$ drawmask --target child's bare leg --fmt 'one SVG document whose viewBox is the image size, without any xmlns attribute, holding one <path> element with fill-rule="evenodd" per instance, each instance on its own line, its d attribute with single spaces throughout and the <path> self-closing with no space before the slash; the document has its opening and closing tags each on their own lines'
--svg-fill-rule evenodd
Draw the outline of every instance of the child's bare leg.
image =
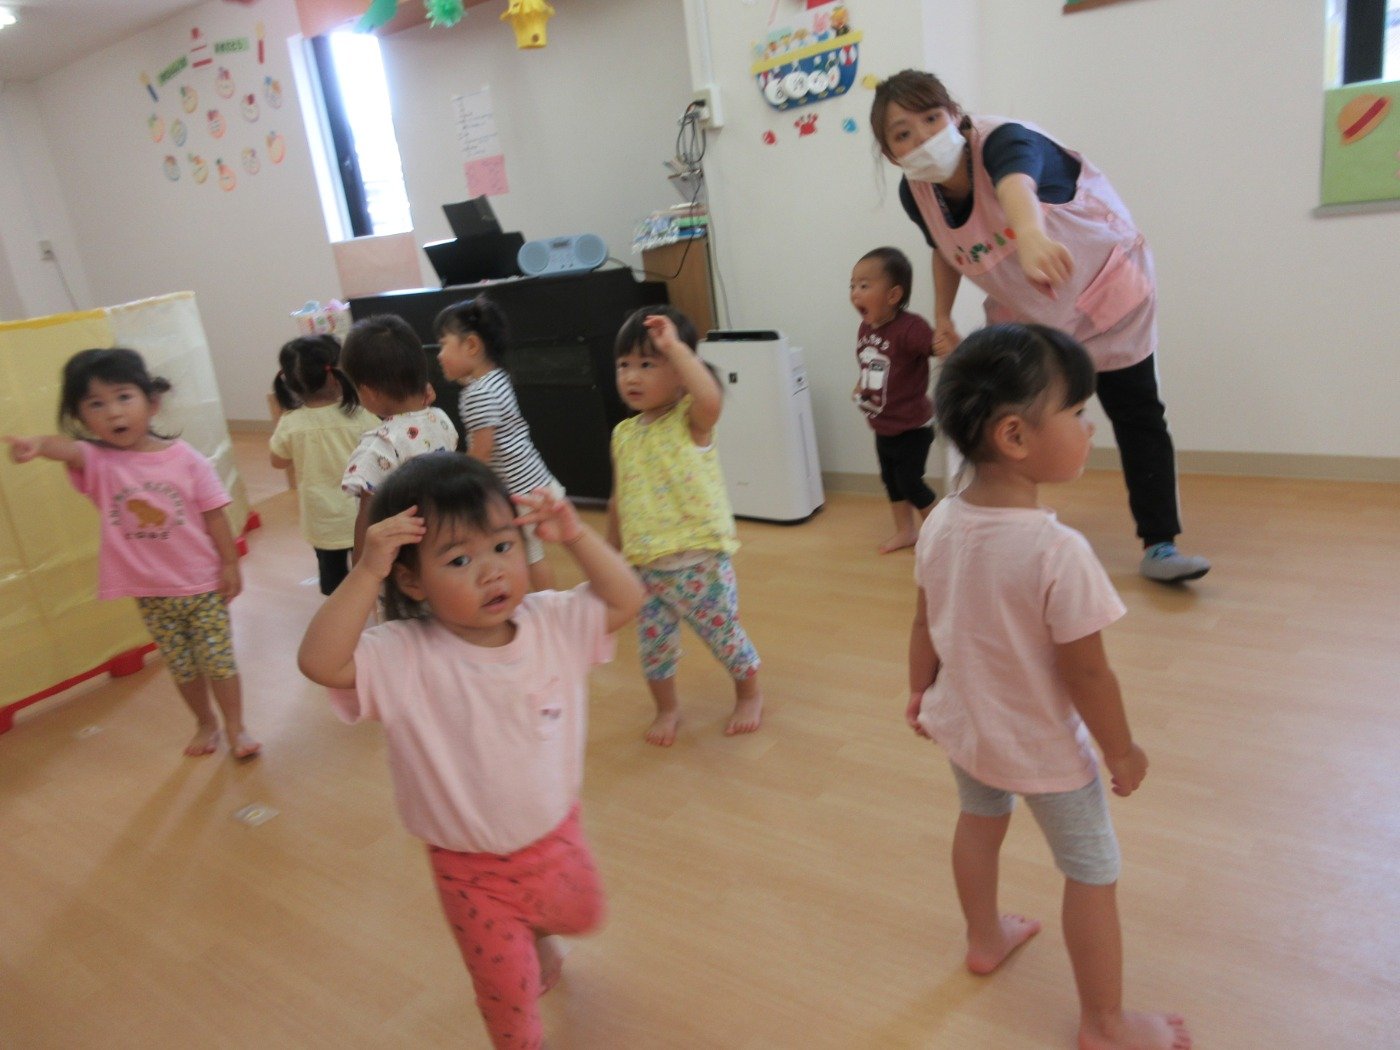
<svg viewBox="0 0 1400 1050">
<path fill-rule="evenodd" d="M 1016 915 L 1002 915 L 998 910 L 999 851 L 1010 824 L 1010 815 L 988 817 L 962 812 L 956 827 L 952 853 L 955 882 L 967 925 L 968 948 L 965 963 L 970 971 L 979 975 L 990 974 L 1020 945 L 1040 931 L 1040 921 Z"/>
<path fill-rule="evenodd" d="M 545 994 L 553 988 L 561 976 L 565 958 L 569 950 L 569 946 L 561 937 L 554 935 L 547 935 L 535 932 L 536 951 L 539 958 L 540 982 L 540 995 Z"/>
<path fill-rule="evenodd" d="M 894 524 L 894 533 L 879 546 L 879 552 L 883 554 L 914 546 L 918 538 L 920 518 L 913 504 L 905 501 L 891 501 L 890 505 Z"/>
<path fill-rule="evenodd" d="M 750 733 L 760 728 L 762 717 L 763 696 L 759 685 L 758 672 L 756 671 L 745 679 L 735 679 L 736 702 L 734 710 L 724 730 L 725 735 L 729 736 Z"/>
<path fill-rule="evenodd" d="M 248 759 L 259 753 L 261 745 L 248 734 L 242 720 L 241 685 L 239 677 L 235 675 L 231 677 L 211 680 L 211 688 L 222 715 L 232 755 L 238 759 Z"/>
<path fill-rule="evenodd" d="M 176 681 L 177 690 L 197 720 L 197 730 L 184 751 L 185 756 L 198 757 L 213 753 L 217 748 L 220 738 L 219 724 L 210 701 L 206 678 L 202 676 L 184 681 Z"/>
<path fill-rule="evenodd" d="M 647 683 L 657 710 L 655 719 L 645 734 L 646 741 L 656 746 L 669 747 L 674 742 L 681 720 L 675 676 L 659 679 L 647 679 Z"/>
<path fill-rule="evenodd" d="M 1081 1004 L 1081 1025 L 1078 1038 L 1079 1050 L 1187 1050 L 1193 1043 L 1183 1019 L 1175 1014 L 1125 1012 L 1122 1008 L 1122 955 L 1121 934 L 1116 903 L 1116 884 L 1092 885 L 1066 879 L 1062 923 Z"/>
<path fill-rule="evenodd" d="M 528 565 L 528 573 L 531 592 L 555 589 L 556 585 L 555 574 L 547 558 Z"/>
</svg>

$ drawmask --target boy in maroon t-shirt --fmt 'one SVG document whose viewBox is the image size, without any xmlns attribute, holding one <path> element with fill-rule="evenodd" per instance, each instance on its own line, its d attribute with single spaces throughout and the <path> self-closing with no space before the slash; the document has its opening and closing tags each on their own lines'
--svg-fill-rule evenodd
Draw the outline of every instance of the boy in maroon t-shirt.
<svg viewBox="0 0 1400 1050">
<path fill-rule="evenodd" d="M 898 248 L 880 247 L 866 254 L 855 264 L 850 281 L 850 300 L 861 316 L 856 352 L 861 374 L 852 395 L 874 431 L 881 476 L 890 500 L 896 532 L 879 546 L 881 554 L 914 546 L 922 522 L 937 498 L 922 478 L 933 437 L 932 406 L 929 394 L 929 359 L 932 355 L 933 330 L 924 318 L 907 310 L 913 273 L 909 259 Z"/>
</svg>

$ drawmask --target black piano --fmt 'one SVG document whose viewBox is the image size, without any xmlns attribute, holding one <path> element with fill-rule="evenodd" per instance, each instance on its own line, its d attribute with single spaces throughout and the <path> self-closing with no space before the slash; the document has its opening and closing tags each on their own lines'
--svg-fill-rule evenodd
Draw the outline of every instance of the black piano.
<svg viewBox="0 0 1400 1050">
<path fill-rule="evenodd" d="M 665 284 L 636 280 L 630 270 L 622 267 L 581 273 L 527 278 L 477 285 L 389 292 L 349 300 L 353 320 L 381 313 L 398 314 L 415 330 L 425 345 L 438 406 L 444 409 L 462 431 L 457 409 L 461 387 L 444 379 L 436 359 L 437 348 L 432 323 L 441 308 L 484 293 L 504 310 L 509 322 L 510 343 L 504 362 L 536 445 L 549 468 L 573 497 L 604 500 L 611 494 L 610 436 L 613 426 L 629 413 L 616 393 L 613 353 L 615 336 L 624 318 L 638 307 L 668 303 Z"/>
</svg>

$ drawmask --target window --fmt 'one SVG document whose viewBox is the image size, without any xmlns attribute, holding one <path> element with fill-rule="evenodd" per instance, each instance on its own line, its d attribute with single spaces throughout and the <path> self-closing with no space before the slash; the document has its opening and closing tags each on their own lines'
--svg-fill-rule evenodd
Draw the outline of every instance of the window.
<svg viewBox="0 0 1400 1050">
<path fill-rule="evenodd" d="M 326 208 L 327 216 L 339 215 L 341 229 L 331 229 L 332 239 L 399 233 L 413 230 L 399 150 L 394 133 L 386 80 L 377 37 L 343 29 L 307 40 L 306 73 L 316 89 L 329 168 L 322 187 L 325 194 L 327 182 L 338 199 Z"/>
<path fill-rule="evenodd" d="M 1332 86 L 1375 80 L 1400 80 L 1400 0 L 1329 0 L 1328 11 L 1330 51 L 1339 52 L 1329 57 L 1329 82 Z"/>
</svg>

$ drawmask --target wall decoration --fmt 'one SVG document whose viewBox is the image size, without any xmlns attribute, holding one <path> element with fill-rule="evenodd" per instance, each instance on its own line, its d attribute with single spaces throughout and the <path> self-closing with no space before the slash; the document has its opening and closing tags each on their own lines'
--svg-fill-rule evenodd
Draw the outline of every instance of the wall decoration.
<svg viewBox="0 0 1400 1050">
<path fill-rule="evenodd" d="M 182 161 L 178 152 L 154 156 L 166 180 L 196 187 L 216 181 L 224 192 L 231 192 L 238 186 L 238 167 L 249 177 L 258 174 L 265 163 L 280 164 L 286 159 L 287 143 L 282 133 L 255 128 L 264 108 L 281 109 L 284 96 L 281 80 L 260 68 L 266 63 L 266 30 L 260 22 L 247 31 L 211 41 L 197 25 L 189 29 L 187 43 L 176 42 L 177 55 L 160 66 L 158 75 L 146 72 L 164 59 L 148 58 L 143 69 L 134 70 L 135 78 L 146 93 L 143 106 L 155 103 L 155 109 L 142 114 L 151 141 L 187 151 Z M 236 104 L 243 120 L 233 121 L 228 106 Z M 212 163 L 204 158 L 216 150 L 218 155 Z"/>
<path fill-rule="evenodd" d="M 1344 104 L 1338 114 L 1336 124 L 1342 146 L 1349 145 L 1362 139 L 1376 129 L 1385 118 L 1391 107 L 1391 100 L 1385 96 L 1363 92 Z"/>
<path fill-rule="evenodd" d="M 207 43 L 198 27 L 194 27 L 191 31 L 191 44 L 189 57 L 191 68 L 198 69 L 210 66 L 213 60 Z"/>
<path fill-rule="evenodd" d="M 771 129 L 763 132 L 761 139 L 764 144 L 770 146 L 776 144 L 778 140 L 776 135 Z"/>
<path fill-rule="evenodd" d="M 507 9 L 500 17 L 502 21 L 509 21 L 514 29 L 518 49 L 533 49 L 547 47 L 547 35 L 546 24 L 556 11 L 546 0 L 509 0 Z"/>
<path fill-rule="evenodd" d="M 816 134 L 817 126 L 818 114 L 809 114 L 794 120 L 794 125 L 798 130 L 798 134 L 799 138 Z"/>
<path fill-rule="evenodd" d="M 464 158 L 464 170 L 469 196 L 502 195 L 509 192 L 505 169 L 505 162 L 495 122 L 491 90 L 488 85 L 476 91 L 453 97 L 454 118 L 459 142 Z"/>
<path fill-rule="evenodd" d="M 842 130 L 850 134 L 855 134 L 859 130 L 859 126 L 856 120 L 851 117 L 847 117 L 842 124 Z"/>
<path fill-rule="evenodd" d="M 1327 205 L 1400 200 L 1400 173 L 1394 169 L 1400 140 L 1400 81 L 1379 82 L 1373 81 L 1332 89 L 1325 93 L 1324 111 L 1325 115 L 1322 169 L 1321 203 Z"/>
<path fill-rule="evenodd" d="M 851 26 L 849 6 L 844 0 L 825 2 L 810 0 L 801 17 L 793 25 L 772 27 L 778 8 L 774 3 L 767 38 L 754 44 L 751 70 L 759 90 L 771 106 L 782 111 L 844 95 L 855 82 L 862 34 Z"/>
<path fill-rule="evenodd" d="M 505 168 L 505 160 L 502 154 L 467 161 L 464 165 L 464 171 L 469 197 L 486 196 L 499 196 L 509 193 L 509 188 Z"/>
</svg>

